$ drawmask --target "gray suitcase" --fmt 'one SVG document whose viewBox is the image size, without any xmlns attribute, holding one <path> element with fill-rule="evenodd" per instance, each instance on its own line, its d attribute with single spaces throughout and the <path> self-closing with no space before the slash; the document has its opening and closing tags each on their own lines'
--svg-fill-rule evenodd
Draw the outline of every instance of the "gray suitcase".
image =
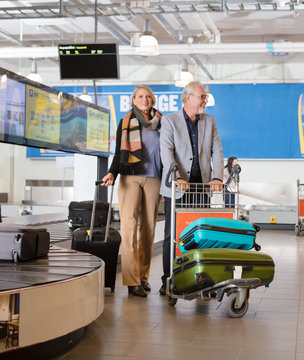
<svg viewBox="0 0 304 360">
<path fill-rule="evenodd" d="M 11 224 L 0 223 L 0 260 L 14 260 L 15 262 L 38 258 L 47 255 L 49 251 L 50 239 L 50 235 L 46 228 L 35 226 L 26 226 Z"/>
</svg>

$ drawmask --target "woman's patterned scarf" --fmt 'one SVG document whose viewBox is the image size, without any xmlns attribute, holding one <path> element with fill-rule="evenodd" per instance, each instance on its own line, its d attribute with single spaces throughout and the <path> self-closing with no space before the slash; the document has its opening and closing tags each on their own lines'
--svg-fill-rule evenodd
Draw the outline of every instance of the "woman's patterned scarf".
<svg viewBox="0 0 304 360">
<path fill-rule="evenodd" d="M 162 114 L 157 110 L 151 107 L 150 114 L 145 114 L 142 112 L 134 105 L 132 109 L 125 115 L 122 121 L 122 130 L 120 152 L 120 162 L 124 164 L 134 164 L 138 163 L 142 161 L 142 148 L 140 132 L 140 124 L 149 130 L 154 130 L 160 128 L 160 122 Z"/>
</svg>

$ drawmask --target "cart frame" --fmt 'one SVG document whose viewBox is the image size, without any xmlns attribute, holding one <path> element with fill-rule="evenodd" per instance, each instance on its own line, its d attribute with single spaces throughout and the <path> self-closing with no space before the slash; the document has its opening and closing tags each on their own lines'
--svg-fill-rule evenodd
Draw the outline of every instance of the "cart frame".
<svg viewBox="0 0 304 360">
<path fill-rule="evenodd" d="M 177 165 L 172 163 L 166 177 L 166 185 L 171 188 L 171 223 L 170 254 L 170 276 L 167 280 L 166 287 L 166 294 L 168 298 L 168 303 L 174 307 L 178 299 L 191 300 L 200 297 L 204 300 L 210 300 L 215 294 L 217 301 L 222 302 L 225 292 L 229 298 L 226 304 L 226 311 L 229 316 L 237 318 L 242 316 L 247 312 L 249 304 L 248 303 L 250 289 L 256 288 L 260 285 L 261 280 L 257 278 L 248 278 L 244 279 L 236 278 L 227 280 L 206 288 L 193 292 L 181 294 L 175 294 L 174 291 L 173 265 L 175 257 L 176 231 L 176 218 L 177 212 L 183 211 L 189 212 L 202 210 L 206 211 L 205 207 L 201 208 L 197 206 L 193 209 L 188 207 L 192 204 L 179 203 L 180 207 L 176 208 L 176 177 Z M 239 199 L 237 195 L 236 208 L 235 207 L 237 217 L 239 206 Z M 214 209 L 208 208 L 208 212 L 217 210 L 219 209 Z M 221 210 L 225 210 L 222 207 Z M 229 210 L 231 213 L 231 207 Z M 209 187 L 211 192 L 210 184 Z"/>
<path fill-rule="evenodd" d="M 297 179 L 297 215 L 298 217 L 295 226 L 295 231 L 297 236 L 300 236 L 302 230 L 303 232 L 304 230 L 304 184 L 301 184 L 299 179 Z"/>
</svg>

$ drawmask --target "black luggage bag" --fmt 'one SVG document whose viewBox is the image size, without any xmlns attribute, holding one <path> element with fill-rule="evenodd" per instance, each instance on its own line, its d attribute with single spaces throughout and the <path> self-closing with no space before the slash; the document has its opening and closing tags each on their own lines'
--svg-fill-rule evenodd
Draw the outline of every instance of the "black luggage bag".
<svg viewBox="0 0 304 360">
<path fill-rule="evenodd" d="M 100 258 L 105 262 L 105 287 L 110 287 L 112 292 L 114 292 L 115 287 L 117 264 L 119 248 L 121 240 L 120 234 L 117 230 L 110 228 L 112 199 L 113 195 L 113 185 L 111 191 L 111 198 L 108 209 L 107 223 L 105 227 L 93 227 L 94 211 L 95 213 L 94 204 L 96 202 L 97 188 L 102 181 L 96 181 L 95 183 L 96 187 L 90 229 L 88 232 L 88 228 L 79 228 L 73 231 L 72 240 L 72 249 L 83 252 L 87 252 Z"/>
<path fill-rule="evenodd" d="M 91 218 L 93 206 L 93 201 L 73 201 L 69 204 L 68 225 L 71 230 L 81 227 L 85 227 L 89 228 L 91 222 Z M 99 227 L 106 226 L 109 204 L 105 201 L 100 201 L 96 201 L 96 205 L 94 223 L 94 227 Z"/>
<path fill-rule="evenodd" d="M 45 256 L 49 253 L 50 239 L 50 235 L 46 228 L 35 226 L 30 226 L 0 223 L 0 260 L 12 260 L 16 262 L 28 260 Z"/>
<path fill-rule="evenodd" d="M 83 252 L 89 253 L 98 257 L 105 261 L 105 287 L 110 287 L 112 292 L 113 292 L 115 288 L 116 274 L 118 255 L 119 248 L 121 240 L 119 232 L 115 229 L 109 228 L 109 233 L 107 242 L 105 238 L 106 227 L 102 228 L 94 228 L 93 233 L 92 241 L 88 241 L 88 234 L 87 229 L 81 228 L 77 229 L 73 232 L 72 241 L 72 249 Z"/>
</svg>

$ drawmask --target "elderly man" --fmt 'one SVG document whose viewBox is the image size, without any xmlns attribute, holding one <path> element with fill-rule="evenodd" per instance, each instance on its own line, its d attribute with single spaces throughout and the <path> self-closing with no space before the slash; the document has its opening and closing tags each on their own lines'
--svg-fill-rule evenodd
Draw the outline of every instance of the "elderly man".
<svg viewBox="0 0 304 360">
<path fill-rule="evenodd" d="M 186 85 L 183 91 L 181 100 L 184 108 L 177 112 L 163 116 L 160 138 L 161 157 L 163 165 L 163 174 L 160 192 L 164 197 L 165 205 L 165 230 L 163 248 L 163 268 L 162 285 L 159 291 L 161 295 L 166 295 L 166 281 L 170 274 L 170 245 L 171 201 L 171 189 L 165 185 L 165 178 L 172 163 L 175 162 L 178 168 L 176 175 L 177 181 L 177 185 L 180 190 L 188 190 L 188 183 L 210 183 L 213 188 L 216 186 L 222 186 L 223 172 L 224 162 L 221 142 L 217 127 L 215 118 L 205 113 L 205 108 L 208 101 L 208 96 L 202 84 L 198 81 L 192 81 Z M 182 197 L 183 193 L 178 191 L 175 195 L 178 203 Z"/>
</svg>

